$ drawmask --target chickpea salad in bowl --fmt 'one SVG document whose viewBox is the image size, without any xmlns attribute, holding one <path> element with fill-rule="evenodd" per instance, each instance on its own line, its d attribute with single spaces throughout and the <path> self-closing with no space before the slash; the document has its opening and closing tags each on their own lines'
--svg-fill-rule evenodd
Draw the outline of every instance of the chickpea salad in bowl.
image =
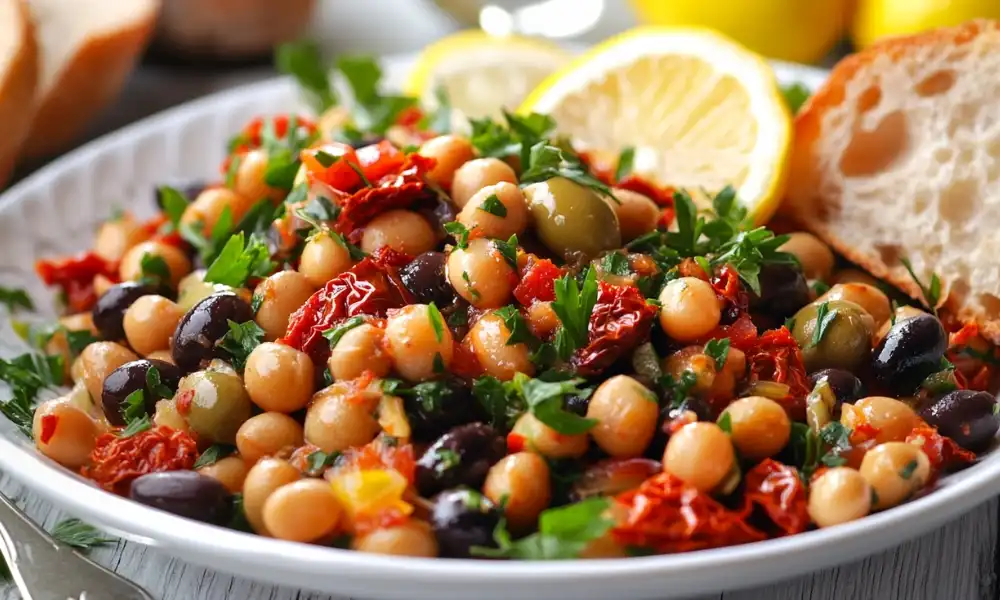
<svg viewBox="0 0 1000 600">
<path fill-rule="evenodd" d="M 32 350 L 0 363 L 0 376 L 13 391 L 0 409 L 45 456 L 111 493 L 190 519 L 280 539 L 381 554 L 424 557 L 543 560 L 668 554 L 749 543 L 843 524 L 932 491 L 942 476 L 971 464 L 992 445 L 1000 423 L 992 390 L 998 354 L 975 330 L 936 313 L 939 281 L 919 281 L 925 303 L 913 306 L 896 290 L 841 261 L 812 234 L 757 227 L 732 186 L 709 194 L 705 203 L 635 172 L 633 149 L 614 155 L 583 151 L 546 115 L 521 111 L 457 126 L 444 93 L 434 109 L 378 90 L 379 66 L 362 58 L 339 62 L 339 89 L 301 52 L 292 67 L 318 115 L 261 115 L 231 140 L 217 182 L 157 189 L 159 215 L 143 222 L 124 212 L 103 223 L 89 251 L 37 262 L 38 277 L 61 292 L 66 312 L 56 323 L 14 322 Z M 10 309 L 32 307 L 26 293 L 2 290 Z"/>
</svg>

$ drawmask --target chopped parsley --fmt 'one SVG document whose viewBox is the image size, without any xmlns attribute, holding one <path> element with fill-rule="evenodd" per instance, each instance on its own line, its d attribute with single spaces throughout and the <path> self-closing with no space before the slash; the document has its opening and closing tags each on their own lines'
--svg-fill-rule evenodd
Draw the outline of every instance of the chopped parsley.
<svg viewBox="0 0 1000 600">
<path fill-rule="evenodd" d="M 493 244 L 503 257 L 510 267 L 517 269 L 517 255 L 518 239 L 516 234 L 512 234 L 507 241 L 496 239 L 492 240 Z"/>
<path fill-rule="evenodd" d="M 907 480 L 911 479 L 914 473 L 918 467 L 918 460 L 912 460 L 904 466 L 900 471 L 899 474 L 902 479 Z"/>
<path fill-rule="evenodd" d="M 520 183 L 522 187 L 536 183 L 543 182 L 555 177 L 562 177 L 617 201 L 608 186 L 591 174 L 588 168 L 577 155 L 571 151 L 550 144 L 546 141 L 540 141 L 531 147 L 529 157 L 524 170 L 520 177 Z"/>
<path fill-rule="evenodd" d="M 107 537 L 94 527 L 75 518 L 71 518 L 60 521 L 50 532 L 57 542 L 64 544 L 78 550 L 87 550 L 93 547 L 112 543 L 116 540 Z"/>
<path fill-rule="evenodd" d="M 457 221 L 453 221 L 444 224 L 443 226 L 446 232 L 455 238 L 455 247 L 458 249 L 464 249 L 468 247 L 470 231 L 465 225 Z"/>
<path fill-rule="evenodd" d="M 428 306 L 428 317 L 434 331 L 436 340 L 439 343 L 443 342 L 446 325 L 443 317 L 440 311 L 434 302 L 431 302 Z"/>
<path fill-rule="evenodd" d="M 145 402 L 145 395 L 143 389 L 137 389 L 126 397 L 122 411 L 122 416 L 126 423 L 125 428 L 118 433 L 119 438 L 128 438 L 147 430 L 153 426 L 149 416 L 146 411 Z"/>
<path fill-rule="evenodd" d="M 913 280 L 917 285 L 921 291 L 925 305 L 934 315 L 937 315 L 937 307 L 940 301 L 941 289 L 941 283 L 940 279 L 936 273 L 931 274 L 930 284 L 926 285 L 919 279 L 914 270 L 910 261 L 906 258 L 899 259 Z"/>
<path fill-rule="evenodd" d="M 531 332 L 526 321 L 516 306 L 512 305 L 508 305 L 493 312 L 502 319 L 509 333 L 508 337 L 505 343 L 507 346 L 522 343 L 532 345 L 536 344 L 537 340 Z"/>
<path fill-rule="evenodd" d="M 146 376 L 146 389 L 153 395 L 154 399 L 168 399 L 173 397 L 176 390 L 173 390 L 168 386 L 163 383 L 159 370 L 155 366 L 151 366 L 147 371 Z"/>
<path fill-rule="evenodd" d="M 505 384 L 510 393 L 515 393 L 523 399 L 528 410 L 540 421 L 558 433 L 564 435 L 575 435 L 586 433 L 598 423 L 595 419 L 583 418 L 564 409 L 564 398 L 571 395 L 588 396 L 593 390 L 579 387 L 585 383 L 583 379 L 577 378 L 560 381 L 545 381 L 540 378 L 532 379 L 522 373 L 516 373 L 513 380 Z"/>
<path fill-rule="evenodd" d="M 827 331 L 839 313 L 836 309 L 830 310 L 828 302 L 823 302 L 818 306 L 816 316 L 816 322 L 809 345 L 810 348 L 818 346 L 821 342 Z"/>
<path fill-rule="evenodd" d="M 139 281 L 140 284 L 153 285 L 163 285 L 168 284 L 171 280 L 171 273 L 168 265 L 163 257 L 155 254 L 145 253 L 140 260 L 140 269 L 141 275 Z"/>
<path fill-rule="evenodd" d="M 232 320 L 228 320 L 229 331 L 217 342 L 217 346 L 229 355 L 234 368 L 240 371 L 244 369 L 248 356 L 256 347 L 262 343 L 265 337 L 265 331 L 253 320 L 238 324 Z"/>
<path fill-rule="evenodd" d="M 188 201 L 185 195 L 175 188 L 168 186 L 160 186 L 158 189 L 158 194 L 162 208 L 168 219 L 172 231 L 179 230 L 180 221 L 188 205 Z"/>
<path fill-rule="evenodd" d="M 618 161 L 615 173 L 615 181 L 620 182 L 632 174 L 634 168 L 635 148 L 633 147 L 624 148 L 619 155 Z"/>
<path fill-rule="evenodd" d="M 802 107 L 811 95 L 811 91 L 802 82 L 796 82 L 788 85 L 782 86 L 781 90 L 787 105 L 793 115 L 797 114 Z"/>
<path fill-rule="evenodd" d="M 308 455 L 306 460 L 308 468 L 308 475 L 321 476 L 326 469 L 334 465 L 337 459 L 341 456 L 340 452 L 327 453 L 321 450 L 317 450 Z"/>
<path fill-rule="evenodd" d="M 348 85 L 353 101 L 350 105 L 353 124 L 357 130 L 382 136 L 390 126 L 394 124 L 402 111 L 415 105 L 417 99 L 406 96 L 381 94 L 378 88 L 382 75 L 382 71 L 375 58 L 368 56 L 341 56 L 336 63 L 336 67 Z"/>
<path fill-rule="evenodd" d="M 685 370 L 678 378 L 674 378 L 671 374 L 666 374 L 660 377 L 657 381 L 657 387 L 660 391 L 661 395 L 670 403 L 671 408 L 678 408 L 690 394 L 691 390 L 697 383 L 697 376 L 692 370 Z"/>
<path fill-rule="evenodd" d="M 322 334 L 329 342 L 331 348 L 334 348 L 345 334 L 349 331 L 365 323 L 363 316 L 354 316 L 344 321 L 336 327 L 325 330 Z"/>
<path fill-rule="evenodd" d="M 730 349 L 730 340 L 727 338 L 713 339 L 706 343 L 704 349 L 704 354 L 710 357 L 714 360 L 717 370 L 721 370 L 724 366 L 727 360 Z"/>
<path fill-rule="evenodd" d="M 434 111 L 427 113 L 420 121 L 418 127 L 423 130 L 433 132 L 439 134 L 446 134 L 451 132 L 451 124 L 453 108 L 446 89 L 443 85 L 438 85 L 434 91 L 436 103 Z"/>
<path fill-rule="evenodd" d="M 728 434 L 732 434 L 732 426 L 731 417 L 730 413 L 727 411 L 722 413 L 717 422 L 718 427 L 723 431 Z"/>
<path fill-rule="evenodd" d="M 563 326 L 557 334 L 557 349 L 564 360 L 568 358 L 575 349 L 585 347 L 589 339 L 589 327 L 590 317 L 597 299 L 596 271 L 591 265 L 586 274 L 581 287 L 572 275 L 568 274 L 555 281 L 554 289 L 556 298 L 552 303 L 552 307 Z"/>
<path fill-rule="evenodd" d="M 522 165 L 528 165 L 532 146 L 547 139 L 555 128 L 555 121 L 551 116 L 534 113 L 521 116 L 504 111 L 503 115 L 505 123 L 501 124 L 488 118 L 470 120 L 472 130 L 470 140 L 480 157 L 493 157 L 503 159 L 513 156 L 519 157 Z"/>
<path fill-rule="evenodd" d="M 501 202 L 496 194 L 492 194 L 487 197 L 477 209 L 499 217 L 507 217 L 507 207 Z"/>
<path fill-rule="evenodd" d="M 562 507 L 547 509 L 540 514 L 538 532 L 514 541 L 506 526 L 506 519 L 502 518 L 494 531 L 495 548 L 472 546 L 471 553 L 476 556 L 533 560 L 553 560 L 578 558 L 591 542 L 605 535 L 614 525 L 614 521 L 605 515 L 612 502 L 607 498 L 595 497 Z"/>
<path fill-rule="evenodd" d="M 627 256 L 619 252 L 612 252 L 604 256 L 601 262 L 601 268 L 605 273 L 618 276 L 627 276 L 631 274 L 631 270 Z"/>
<path fill-rule="evenodd" d="M 319 46 L 312 42 L 300 41 L 280 45 L 276 50 L 275 55 L 276 68 L 281 72 L 294 77 L 317 113 L 321 113 L 333 106 L 337 105 L 337 98 L 329 78 L 329 70 L 322 58 Z"/>
<path fill-rule="evenodd" d="M 473 298 L 478 300 L 482 296 L 475 288 L 472 283 L 467 271 L 463 271 L 461 276 L 463 280 L 466 284 L 470 293 L 473 297 Z"/>
<path fill-rule="evenodd" d="M 204 277 L 204 282 L 223 284 L 236 288 L 244 286 L 250 277 L 266 277 L 273 271 L 275 264 L 271 261 L 270 252 L 265 242 L 254 234 L 246 242 L 243 232 L 239 232 L 230 238 L 216 259 L 211 263 Z"/>
<path fill-rule="evenodd" d="M 434 455 L 434 471 L 439 475 L 443 475 L 449 470 L 459 466 L 461 463 L 461 455 L 454 450 L 442 447 L 435 450 Z"/>
<path fill-rule="evenodd" d="M 214 444 L 206 449 L 198 458 L 192 467 L 193 470 L 209 466 L 234 453 L 236 449 L 232 445 Z"/>
<path fill-rule="evenodd" d="M 6 305 L 7 310 L 12 313 L 20 309 L 30 310 L 34 309 L 33 303 L 25 290 L 2 287 L 0 287 L 0 304 Z"/>
<path fill-rule="evenodd" d="M 456 328 L 468 326 L 469 316 L 469 309 L 468 305 L 463 304 L 452 307 L 453 309 L 447 320 L 449 327 Z"/>
</svg>

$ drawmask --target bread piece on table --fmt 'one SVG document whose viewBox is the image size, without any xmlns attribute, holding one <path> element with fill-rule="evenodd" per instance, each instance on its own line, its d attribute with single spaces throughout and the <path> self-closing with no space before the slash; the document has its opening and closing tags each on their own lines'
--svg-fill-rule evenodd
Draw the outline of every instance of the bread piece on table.
<svg viewBox="0 0 1000 600">
<path fill-rule="evenodd" d="M 39 104 L 23 153 L 28 159 L 49 155 L 65 148 L 82 132 L 90 120 L 116 97 L 137 59 L 144 49 L 154 28 L 160 0 L 28 0 L 36 25 L 42 57 L 41 78 L 39 84 Z"/>
<path fill-rule="evenodd" d="M 5 184 L 13 168 L 19 150 L 27 134 L 31 119 L 38 76 L 38 58 L 33 26 L 26 6 L 22 0 L 0 0 L 0 189 Z"/>
<path fill-rule="evenodd" d="M 941 276 L 943 305 L 962 322 L 976 321 L 986 337 L 1000 344 L 1000 23 L 980 19 L 964 25 L 886 41 L 845 59 L 834 68 L 828 81 L 811 99 L 796 118 L 792 176 L 784 209 L 848 258 L 920 300 L 921 292 L 900 261 L 908 257 L 921 281 L 928 285 L 932 272 Z"/>
</svg>

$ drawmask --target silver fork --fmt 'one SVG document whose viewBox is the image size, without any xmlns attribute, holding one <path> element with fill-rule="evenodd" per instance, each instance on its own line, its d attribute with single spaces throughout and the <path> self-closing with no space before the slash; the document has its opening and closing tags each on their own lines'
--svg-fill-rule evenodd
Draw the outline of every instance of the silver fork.
<svg viewBox="0 0 1000 600">
<path fill-rule="evenodd" d="M 6 560 L 15 583 L 22 595 L 23 600 L 154 600 L 151 595 L 135 584 L 91 561 L 71 548 L 59 544 L 44 530 L 32 521 L 7 498 L 0 493 L 0 552 Z"/>
</svg>

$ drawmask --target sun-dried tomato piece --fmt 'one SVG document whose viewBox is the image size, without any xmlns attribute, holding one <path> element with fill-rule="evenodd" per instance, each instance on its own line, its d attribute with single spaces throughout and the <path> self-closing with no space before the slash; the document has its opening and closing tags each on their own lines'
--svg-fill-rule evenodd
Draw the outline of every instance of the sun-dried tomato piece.
<svg viewBox="0 0 1000 600">
<path fill-rule="evenodd" d="M 348 317 L 363 315 L 384 318 L 389 309 L 400 308 L 411 302 L 411 297 L 399 277 L 397 271 L 399 267 L 409 262 L 410 257 L 383 246 L 373 255 L 364 259 L 346 272 L 336 277 L 315 293 L 290 317 L 286 334 L 279 342 L 308 353 L 318 365 L 326 361 L 330 352 L 329 343 L 321 334 Z"/>
<path fill-rule="evenodd" d="M 928 457 L 931 465 L 932 480 L 942 472 L 959 469 L 975 461 L 977 455 L 962 448 L 952 439 L 937 432 L 936 428 L 926 424 L 917 427 L 908 435 L 905 441 L 920 446 Z"/>
<path fill-rule="evenodd" d="M 191 469 L 198 456 L 197 444 L 188 433 L 161 426 L 138 433 L 132 437 L 123 438 L 111 433 L 101 435 L 91 455 L 92 464 L 82 469 L 81 473 L 109 491 L 124 494 L 133 480 L 147 473 Z"/>
<path fill-rule="evenodd" d="M 761 335 L 750 349 L 746 351 L 746 359 L 749 366 L 749 381 L 751 385 L 759 381 L 772 381 L 785 384 L 789 387 L 788 397 L 779 401 L 794 420 L 803 421 L 805 417 L 805 398 L 810 390 L 800 348 L 786 327 L 781 328 L 768 331 Z"/>
<path fill-rule="evenodd" d="M 741 544 L 766 539 L 765 534 L 746 523 L 743 514 L 728 509 L 707 495 L 688 485 L 671 473 L 662 473 L 647 480 L 637 489 L 618 495 L 615 500 L 625 511 L 624 521 L 612 530 L 614 538 L 620 545 L 650 549 L 658 553 L 673 553 Z"/>
<path fill-rule="evenodd" d="M 50 441 L 56 430 L 59 420 L 59 415 L 48 414 L 43 416 L 42 416 L 40 424 L 41 428 L 39 439 L 42 443 L 46 444 Z"/>
<path fill-rule="evenodd" d="M 89 311 L 97 301 L 97 295 L 94 288 L 94 278 L 100 274 L 115 284 L 120 281 L 117 262 L 107 260 L 92 251 L 60 259 L 36 261 L 35 269 L 42 281 L 47 285 L 60 287 L 65 296 L 68 308 L 73 313 Z"/>
<path fill-rule="evenodd" d="M 551 260 L 532 257 L 522 271 L 520 280 L 513 292 L 515 298 L 521 305 L 527 307 L 538 301 L 555 301 L 555 281 L 566 274 L 566 270 L 555 265 Z"/>
<path fill-rule="evenodd" d="M 611 365 L 619 358 L 649 338 L 652 323 L 657 311 L 656 307 L 648 303 L 637 287 L 627 285 L 623 286 L 610 284 L 602 281 L 598 283 L 598 295 L 589 323 L 589 340 L 587 346 L 576 351 L 570 361 L 581 375 L 596 375 Z"/>
<path fill-rule="evenodd" d="M 805 489 L 796 469 L 771 459 L 765 459 L 745 474 L 745 512 L 749 516 L 755 506 L 760 508 L 784 535 L 792 535 L 803 532 L 808 528 L 810 521 L 807 509 L 807 498 Z"/>
<path fill-rule="evenodd" d="M 365 187 L 340 201 L 341 211 L 334 228 L 342 234 L 349 235 L 379 214 L 391 209 L 408 208 L 421 201 L 432 199 L 435 194 L 427 185 L 422 177 L 434 167 L 435 161 L 417 154 L 409 154 L 401 165 L 399 172 L 386 174 L 371 187 Z"/>
</svg>

